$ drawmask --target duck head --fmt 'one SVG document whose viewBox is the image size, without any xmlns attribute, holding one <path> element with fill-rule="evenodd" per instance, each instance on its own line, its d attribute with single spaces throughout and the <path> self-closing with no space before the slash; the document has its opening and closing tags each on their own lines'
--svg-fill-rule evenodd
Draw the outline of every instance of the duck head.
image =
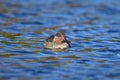
<svg viewBox="0 0 120 80">
<path fill-rule="evenodd" d="M 56 33 L 56 34 L 53 40 L 54 41 L 58 44 L 59 44 L 65 41 L 65 36 L 64 32 L 60 32 Z"/>
</svg>

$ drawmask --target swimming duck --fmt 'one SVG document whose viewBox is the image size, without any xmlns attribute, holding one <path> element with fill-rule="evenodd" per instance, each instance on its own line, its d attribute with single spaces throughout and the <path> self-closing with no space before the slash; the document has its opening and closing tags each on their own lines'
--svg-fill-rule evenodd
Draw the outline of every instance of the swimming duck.
<svg viewBox="0 0 120 80">
<path fill-rule="evenodd" d="M 43 45 L 45 47 L 43 48 L 56 49 L 65 49 L 69 47 L 70 47 L 70 41 L 67 40 L 65 36 L 64 32 L 60 32 L 56 33 L 56 35 L 53 35 L 47 38 Z"/>
</svg>

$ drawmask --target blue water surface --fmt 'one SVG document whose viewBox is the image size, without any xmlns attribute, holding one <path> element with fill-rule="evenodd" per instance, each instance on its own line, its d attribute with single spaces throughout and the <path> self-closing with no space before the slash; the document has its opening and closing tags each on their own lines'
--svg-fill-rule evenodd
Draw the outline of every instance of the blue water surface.
<svg viewBox="0 0 120 80">
<path fill-rule="evenodd" d="M 0 80 L 120 80 L 120 0 L 63 0 L 0 0 Z M 45 39 L 49 36 L 58 32 L 61 31 L 65 32 L 67 39 L 71 41 L 71 48 L 61 51 L 50 50 L 42 48 Z"/>
</svg>

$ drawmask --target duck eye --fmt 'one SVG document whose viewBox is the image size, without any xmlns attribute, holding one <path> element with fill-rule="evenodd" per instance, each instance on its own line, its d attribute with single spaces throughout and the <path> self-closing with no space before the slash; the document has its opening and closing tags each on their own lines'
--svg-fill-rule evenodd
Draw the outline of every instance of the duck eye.
<svg viewBox="0 0 120 80">
<path fill-rule="evenodd" d="M 58 33 L 57 32 L 56 36 L 60 37 L 62 36 Z"/>
</svg>

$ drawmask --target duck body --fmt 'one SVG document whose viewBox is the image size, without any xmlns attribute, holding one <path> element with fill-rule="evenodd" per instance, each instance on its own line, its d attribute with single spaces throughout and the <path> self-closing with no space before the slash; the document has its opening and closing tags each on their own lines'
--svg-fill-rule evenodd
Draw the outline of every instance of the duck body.
<svg viewBox="0 0 120 80">
<path fill-rule="evenodd" d="M 65 34 L 63 32 L 59 32 L 55 35 L 53 35 L 47 38 L 43 45 L 45 47 L 43 48 L 56 49 L 65 49 L 69 47 L 70 47 L 70 43 L 69 45 L 70 41 L 66 40 Z"/>
</svg>

